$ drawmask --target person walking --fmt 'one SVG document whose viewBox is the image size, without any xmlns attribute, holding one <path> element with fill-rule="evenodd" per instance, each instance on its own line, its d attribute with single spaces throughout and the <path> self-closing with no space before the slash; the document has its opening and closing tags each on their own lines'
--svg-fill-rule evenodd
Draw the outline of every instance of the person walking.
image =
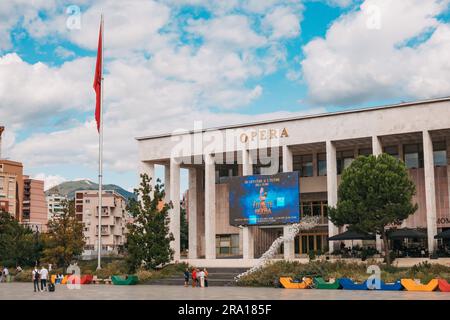
<svg viewBox="0 0 450 320">
<path fill-rule="evenodd" d="M 36 265 L 34 269 L 32 272 L 32 279 L 34 286 L 34 292 L 38 292 L 40 291 L 39 284 L 40 276 L 39 271 Z"/>
<path fill-rule="evenodd" d="M 42 266 L 42 267 L 40 271 L 40 277 L 41 287 L 41 291 L 46 291 L 48 290 L 47 286 L 48 270 L 44 267 L 46 266 Z"/>
<path fill-rule="evenodd" d="M 189 270 L 187 267 L 186 270 L 184 272 L 184 286 L 187 287 L 188 287 L 189 283 L 189 277 L 190 275 Z"/>
<path fill-rule="evenodd" d="M 206 268 L 203 269 L 204 275 L 204 283 L 205 287 L 208 287 L 208 272 Z"/>
<path fill-rule="evenodd" d="M 3 270 L 3 278 L 4 276 L 3 280 L 4 282 L 8 282 L 9 278 L 8 280 L 9 276 L 9 271 L 7 267 L 5 266 Z"/>
<path fill-rule="evenodd" d="M 198 274 L 198 276 L 200 280 L 200 287 L 204 287 L 205 274 L 203 270 L 201 270 Z"/>
<path fill-rule="evenodd" d="M 197 273 L 195 268 L 193 268 L 191 278 L 192 276 L 192 287 L 196 287 L 197 277 Z"/>
</svg>

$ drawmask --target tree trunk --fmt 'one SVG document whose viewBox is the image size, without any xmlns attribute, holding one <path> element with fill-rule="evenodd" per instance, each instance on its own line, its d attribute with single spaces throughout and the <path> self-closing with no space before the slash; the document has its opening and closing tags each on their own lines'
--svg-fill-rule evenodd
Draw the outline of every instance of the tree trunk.
<svg viewBox="0 0 450 320">
<path fill-rule="evenodd" d="M 389 243 L 386 232 L 384 230 L 381 235 L 383 240 L 384 245 L 385 259 L 388 266 L 392 265 L 391 264 L 391 260 L 389 247 Z"/>
</svg>

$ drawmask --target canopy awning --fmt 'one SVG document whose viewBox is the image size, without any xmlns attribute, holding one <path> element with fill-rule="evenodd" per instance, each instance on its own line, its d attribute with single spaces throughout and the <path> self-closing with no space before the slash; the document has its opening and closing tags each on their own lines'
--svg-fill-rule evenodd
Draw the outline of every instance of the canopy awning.
<svg viewBox="0 0 450 320">
<path fill-rule="evenodd" d="M 356 240 L 375 240 L 375 236 L 370 234 L 359 233 L 355 231 L 352 231 L 348 230 L 342 233 L 328 238 L 328 240 L 333 241 Z"/>
<path fill-rule="evenodd" d="M 447 230 L 439 233 L 433 238 L 438 239 L 450 239 L 450 229 Z"/>
<path fill-rule="evenodd" d="M 403 229 L 398 229 L 390 231 L 388 234 L 388 238 L 392 240 L 396 240 L 401 239 L 410 238 L 426 239 L 428 235 L 424 232 L 416 229 L 402 228 Z"/>
</svg>

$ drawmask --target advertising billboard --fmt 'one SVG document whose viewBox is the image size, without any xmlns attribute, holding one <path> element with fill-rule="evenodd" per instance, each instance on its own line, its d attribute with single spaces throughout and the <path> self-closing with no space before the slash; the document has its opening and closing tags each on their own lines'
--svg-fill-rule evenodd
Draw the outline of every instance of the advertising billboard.
<svg viewBox="0 0 450 320">
<path fill-rule="evenodd" d="M 230 225 L 238 226 L 241 225 L 279 225 L 299 222 L 299 181 L 298 172 L 290 172 L 271 175 L 259 175 L 232 177 L 229 181 L 229 197 Z"/>
</svg>

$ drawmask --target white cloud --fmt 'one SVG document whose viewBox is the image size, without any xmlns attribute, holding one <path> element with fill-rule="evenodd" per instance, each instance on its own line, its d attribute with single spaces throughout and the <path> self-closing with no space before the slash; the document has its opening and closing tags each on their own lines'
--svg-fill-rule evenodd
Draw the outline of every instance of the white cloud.
<svg viewBox="0 0 450 320">
<path fill-rule="evenodd" d="M 0 99 L 2 106 L 0 110 L 0 119 L 16 127 L 26 124 L 32 124 L 37 125 L 41 119 L 47 119 L 56 115 L 61 112 L 72 109 L 85 110 L 89 102 L 93 101 L 92 88 L 87 81 L 93 81 L 93 74 L 94 58 L 83 58 L 68 62 L 59 67 L 50 67 L 43 63 L 29 64 L 25 62 L 15 53 L 0 56 Z"/>
<path fill-rule="evenodd" d="M 290 38 L 297 37 L 300 33 L 300 24 L 302 17 L 301 13 L 295 12 L 292 8 L 288 7 L 276 7 L 273 11 L 266 15 L 263 21 L 263 25 L 267 28 L 271 29 L 271 39 Z"/>
<path fill-rule="evenodd" d="M 189 1 L 202 5 L 206 4 L 213 12 L 211 20 L 190 21 L 187 27 L 177 25 L 175 1 L 85 1 L 81 30 L 66 30 L 66 13 L 49 8 L 48 19 L 43 20 L 35 13 L 25 20 L 24 26 L 33 38 L 43 42 L 64 40 L 88 49 L 96 50 L 100 9 L 105 13 L 105 36 L 104 139 L 105 170 L 120 172 L 136 170 L 137 146 L 134 137 L 188 127 L 196 120 L 203 120 L 206 127 L 286 116 L 291 113 L 281 112 L 257 115 L 242 115 L 240 109 L 261 97 L 264 88 L 253 80 L 276 71 L 286 56 L 283 39 L 299 32 L 298 25 L 302 9 L 298 1 L 269 1 L 264 3 L 252 1 Z M 6 125 L 21 128 L 37 126 L 42 122 L 76 114 L 76 120 L 64 130 L 57 129 L 44 133 L 35 132 L 7 148 L 8 157 L 24 161 L 26 167 L 35 172 L 42 172 L 47 168 L 63 165 L 67 168 L 83 166 L 96 168 L 98 152 L 98 136 L 93 119 L 94 95 L 92 86 L 95 58 L 75 58 L 61 66 L 51 67 L 42 63 L 32 64 L 26 63 L 16 54 L 0 56 L 0 118 Z M 179 36 L 186 33 L 203 38 L 203 42 L 198 45 L 183 44 Z M 270 13 L 270 33 L 257 28 L 258 23 Z M 277 14 L 281 17 L 287 16 L 287 25 L 272 20 Z M 69 57 L 71 53 L 61 48 L 54 53 Z M 10 137 L 19 131 L 11 129 Z M 239 11 L 251 12 L 250 16 Z M 293 14 L 296 18 L 295 28 Z"/>
<path fill-rule="evenodd" d="M 366 0 L 361 6 L 361 10 L 351 12 L 334 22 L 327 32 L 326 37 L 313 40 L 304 47 L 305 59 L 301 62 L 304 78 L 308 86 L 309 96 L 313 102 L 327 104 L 347 104 L 363 102 L 371 99 L 408 98 L 415 99 L 448 95 L 450 91 L 450 61 L 447 56 L 450 49 L 450 29 L 448 24 L 438 21 L 435 17 L 447 8 L 449 1 L 432 0 L 428 1 L 414 0 L 393 1 L 387 0 Z M 431 37 L 410 46 L 412 40 L 434 30 Z"/>
<path fill-rule="evenodd" d="M 54 52 L 56 56 L 57 56 L 64 59 L 72 58 L 76 56 L 75 52 L 72 51 L 65 48 L 61 46 L 57 46 L 59 47 L 56 47 Z"/>
<path fill-rule="evenodd" d="M 35 175 L 31 178 L 38 180 L 43 180 L 44 182 L 44 189 L 45 191 L 48 190 L 53 187 L 60 184 L 61 183 L 67 181 L 67 179 L 61 176 L 57 175 L 48 175 L 44 173 L 39 173 Z"/>
<path fill-rule="evenodd" d="M 348 7 L 356 1 L 354 0 L 325 0 L 326 3 L 331 6 L 344 7 L 342 8 Z"/>
<path fill-rule="evenodd" d="M 266 39 L 262 36 L 258 35 L 251 27 L 248 18 L 242 15 L 229 15 L 210 20 L 191 20 L 187 30 L 202 36 L 207 42 L 223 47 L 227 47 L 231 46 L 235 48 L 245 49 L 248 48 L 257 48 L 266 44 Z"/>
</svg>

